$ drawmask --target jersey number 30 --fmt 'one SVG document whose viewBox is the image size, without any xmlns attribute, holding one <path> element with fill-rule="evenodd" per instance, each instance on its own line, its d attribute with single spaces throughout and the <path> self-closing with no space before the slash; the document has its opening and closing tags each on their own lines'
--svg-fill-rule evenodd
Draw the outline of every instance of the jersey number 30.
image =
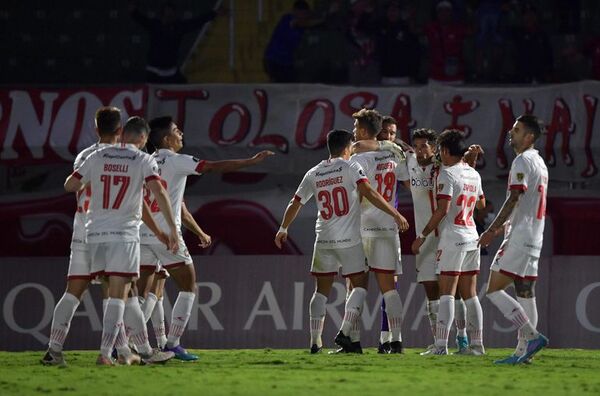
<svg viewBox="0 0 600 396">
<path fill-rule="evenodd" d="M 329 220 L 334 214 L 339 217 L 346 215 L 349 211 L 349 203 L 347 193 L 345 187 L 336 187 L 330 192 L 327 190 L 322 190 L 318 192 L 317 198 L 322 207 L 320 214 L 324 220 Z"/>
</svg>

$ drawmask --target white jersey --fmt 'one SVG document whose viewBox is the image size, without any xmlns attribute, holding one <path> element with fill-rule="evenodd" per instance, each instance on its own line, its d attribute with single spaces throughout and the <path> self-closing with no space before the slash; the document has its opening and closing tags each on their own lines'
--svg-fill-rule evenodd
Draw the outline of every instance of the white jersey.
<svg viewBox="0 0 600 396">
<path fill-rule="evenodd" d="M 316 247 L 323 249 L 346 248 L 361 243 L 360 228 L 360 205 L 357 184 L 369 181 L 359 163 L 351 163 L 341 158 L 336 158 L 329 160 L 324 160 L 307 172 L 297 190 L 294 198 L 304 205 L 314 194 L 317 200 L 318 214 L 315 228 L 316 234 Z"/>
<path fill-rule="evenodd" d="M 76 193 L 77 209 L 74 218 L 72 239 L 71 244 L 81 244 L 86 242 L 86 233 L 85 228 L 86 216 L 89 206 L 91 194 L 91 188 L 88 184 L 85 189 Z M 76 158 L 73 165 L 73 171 L 80 167 L 83 162 L 94 152 L 102 148 L 109 146 L 109 144 L 103 143 L 96 143 L 91 146 L 81 151 Z"/>
<path fill-rule="evenodd" d="M 458 251 L 469 251 L 477 249 L 478 234 L 473 218 L 473 214 L 477 201 L 484 197 L 480 176 L 476 170 L 460 160 L 456 165 L 441 168 L 437 180 L 437 199 L 446 199 L 451 200 L 449 210 L 441 224 L 440 233 L 439 249 L 444 249 Z"/>
<path fill-rule="evenodd" d="M 408 173 L 410 178 L 410 189 L 413 203 L 415 222 L 415 234 L 420 234 L 428 222 L 436 208 L 435 193 L 435 181 L 439 168 L 432 163 L 424 167 L 419 164 L 414 152 L 407 152 L 407 158 L 406 165 L 408 169 Z M 427 237 L 439 237 L 438 228 Z"/>
<path fill-rule="evenodd" d="M 508 226 L 505 232 L 505 239 L 509 245 L 535 257 L 539 257 L 542 246 L 546 207 L 546 198 L 548 183 L 548 171 L 544 161 L 535 149 L 528 149 L 516 157 L 512 163 L 509 178 L 507 196 L 510 195 L 510 190 L 519 190 L 523 192 L 508 221 Z"/>
<path fill-rule="evenodd" d="M 360 164 L 370 182 L 384 198 L 389 203 L 393 206 L 396 195 L 397 186 L 397 182 L 409 179 L 404 160 L 400 164 L 394 154 L 387 151 L 375 151 L 354 155 L 350 161 Z M 361 235 L 367 237 L 390 236 L 397 235 L 399 231 L 393 217 L 374 206 L 370 201 L 363 199 L 361 203 Z"/>
<path fill-rule="evenodd" d="M 158 166 L 158 172 L 161 177 L 161 183 L 168 193 L 176 223 L 178 230 L 181 226 L 181 209 L 187 177 L 189 175 L 200 175 L 205 162 L 189 155 L 179 154 L 167 149 L 160 149 L 152 155 Z M 144 192 L 144 199 L 148 205 L 156 223 L 160 229 L 166 232 L 169 230 L 168 224 L 159 208 L 155 198 L 149 190 L 145 187 Z M 140 230 L 141 244 L 162 244 L 149 229 L 145 224 L 142 224 Z"/>
<path fill-rule="evenodd" d="M 139 228 L 141 220 L 143 184 L 151 180 L 160 180 L 156 161 L 149 155 L 141 151 L 134 145 L 129 144 L 122 146 L 109 146 L 94 152 L 74 171 L 73 176 L 79 178 L 83 184 L 91 183 L 91 198 L 85 226 L 87 243 L 96 243 L 117 241 L 124 242 L 139 242 Z"/>
</svg>

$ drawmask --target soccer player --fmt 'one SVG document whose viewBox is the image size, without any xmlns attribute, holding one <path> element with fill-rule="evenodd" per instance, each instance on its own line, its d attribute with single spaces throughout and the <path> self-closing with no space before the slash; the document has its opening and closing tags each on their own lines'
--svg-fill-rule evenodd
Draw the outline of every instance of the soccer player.
<svg viewBox="0 0 600 396">
<path fill-rule="evenodd" d="M 360 235 L 360 203 L 359 194 L 392 217 L 403 232 L 409 227 L 406 221 L 379 193 L 372 188 L 361 166 L 355 162 L 349 162 L 354 135 L 346 130 L 332 130 L 327 137 L 327 144 L 330 155 L 329 159 L 321 162 L 306 173 L 293 198 L 286 209 L 280 228 L 275 237 L 275 243 L 280 249 L 287 239 L 289 227 L 304 204 L 314 195 L 317 201 L 318 212 L 315 229 L 316 237 L 312 261 L 311 274 L 315 277 L 316 289 L 312 296 L 309 309 L 311 344 L 311 353 L 319 353 L 322 349 L 322 333 L 325 316 L 325 307 L 333 282 L 334 276 L 341 266 L 342 277 L 350 278 L 354 287 L 346 302 L 344 318 L 335 342 L 347 352 L 358 352 L 353 349 L 351 340 L 347 334 L 359 317 L 367 292 L 367 275 L 365 271 L 365 258 Z"/>
<path fill-rule="evenodd" d="M 219 161 L 200 160 L 192 156 L 178 153 L 183 147 L 183 133 L 169 116 L 155 118 L 150 121 L 149 143 L 157 150 L 151 155 L 158 165 L 158 172 L 161 176 L 161 183 L 169 194 L 172 210 L 176 214 L 175 222 L 178 233 L 178 251 L 170 252 L 147 227 L 143 226 L 140 231 L 141 241 L 141 264 L 146 267 L 159 265 L 167 270 L 178 286 L 180 291 L 173 308 L 171 321 L 164 350 L 173 352 L 177 359 L 188 361 L 198 360 L 198 356 L 187 352 L 179 343 L 188 321 L 195 298 L 196 276 L 193 262 L 181 234 L 181 214 L 184 191 L 188 175 L 199 175 L 211 172 L 230 172 L 260 163 L 274 152 L 263 150 L 251 158 Z M 151 191 L 146 190 L 145 199 L 159 227 L 165 231 L 169 228 L 163 212 L 159 208 Z M 148 307 L 146 312 L 151 312 Z M 145 289 L 145 285 L 139 288 Z"/>
<path fill-rule="evenodd" d="M 487 297 L 518 329 L 518 343 L 515 352 L 509 357 L 495 362 L 502 364 L 512 364 L 528 362 L 532 356 L 548 344 L 548 339 L 537 331 L 538 315 L 534 290 L 538 272 L 538 265 L 543 239 L 548 181 L 548 171 L 543 159 L 534 148 L 535 143 L 542 133 L 541 122 L 534 115 L 521 115 L 516 120 L 509 134 L 509 143 L 517 155 L 512 163 L 509 175 L 507 197 L 500 211 L 490 226 L 480 237 L 479 244 L 484 247 L 488 246 L 495 236 L 504 231 L 504 239 L 492 263 L 487 292 Z M 504 291 L 513 282 L 518 299 L 513 298 Z"/>
<path fill-rule="evenodd" d="M 396 289 L 395 274 L 401 274 L 400 251 L 400 244 L 398 228 L 393 217 L 379 210 L 367 200 L 361 202 L 361 234 L 364 251 L 370 271 L 374 273 L 383 296 L 382 304 L 384 303 L 390 338 L 385 340 L 389 345 L 388 353 L 403 353 L 401 332 L 402 314 L 402 306 L 399 294 Z M 377 186 L 377 190 L 389 204 L 395 205 L 397 181 L 409 179 L 403 159 L 398 159 L 393 153 L 377 151 L 355 154 L 350 160 L 360 164 L 370 182 Z M 375 110 L 363 109 L 353 114 L 354 122 L 354 133 L 357 141 L 376 141 L 376 137 L 382 131 L 382 116 Z"/>
<path fill-rule="evenodd" d="M 470 332 L 471 344 L 467 354 L 480 355 L 485 353 L 482 341 L 482 328 L 483 320 L 481 306 L 476 293 L 476 282 L 480 261 L 480 253 L 477 245 L 478 235 L 472 217 L 475 206 L 482 208 L 486 205 L 481 185 L 481 178 L 475 169 L 464 162 L 463 157 L 466 147 L 462 133 L 457 130 L 445 130 L 438 138 L 441 160 L 443 165 L 437 177 L 437 207 L 425 226 L 412 244 L 412 251 L 418 255 L 421 247 L 432 233 L 440 226 L 440 237 L 437 249 L 437 267 L 436 271 L 439 275 L 439 290 L 440 296 L 436 327 L 435 348 L 434 354 L 447 355 L 448 334 L 454 317 L 454 297 L 458 289 L 465 303 L 467 321 Z"/>
<path fill-rule="evenodd" d="M 68 177 L 65 183 L 65 190 L 71 192 L 80 191 L 88 182 L 91 187 L 91 196 L 86 225 L 86 238 L 91 258 L 91 275 L 108 277 L 108 292 L 109 296 L 104 312 L 102 341 L 99 355 L 97 361 L 97 365 L 113 365 L 111 354 L 122 327 L 126 301 L 129 309 L 125 313 L 131 317 L 127 320 L 130 339 L 135 340 L 142 362 L 146 364 L 163 363 L 175 356 L 172 352 L 153 351 L 149 344 L 143 315 L 136 298 L 126 299 L 133 279 L 139 277 L 139 229 L 142 210 L 142 195 L 144 182 L 153 193 L 169 227 L 169 248 L 175 251 L 178 247 L 176 225 L 168 196 L 161 184 L 156 161 L 150 156 L 138 149 L 145 146 L 148 134 L 148 124 L 139 117 L 131 117 L 124 126 L 121 146 L 110 146 L 94 152 Z"/>
</svg>

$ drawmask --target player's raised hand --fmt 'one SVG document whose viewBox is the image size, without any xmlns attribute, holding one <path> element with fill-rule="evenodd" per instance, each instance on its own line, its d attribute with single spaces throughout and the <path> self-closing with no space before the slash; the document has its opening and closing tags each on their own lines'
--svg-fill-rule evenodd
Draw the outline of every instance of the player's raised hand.
<svg viewBox="0 0 600 396">
<path fill-rule="evenodd" d="M 254 164 L 261 162 L 266 158 L 276 154 L 272 151 L 268 150 L 264 150 L 260 152 L 253 156 L 251 160 L 252 160 Z"/>
<path fill-rule="evenodd" d="M 410 227 L 408 222 L 405 217 L 398 213 L 398 215 L 394 217 L 394 219 L 399 228 L 401 232 L 404 232 L 408 230 L 409 228 Z"/>
<path fill-rule="evenodd" d="M 274 241 L 276 246 L 280 249 L 281 249 L 283 245 L 287 240 L 288 233 L 286 232 L 279 231 L 276 235 Z"/>
<path fill-rule="evenodd" d="M 421 245 L 423 244 L 424 239 L 420 238 L 416 238 L 413 242 L 411 246 L 411 249 L 414 255 L 419 254 Z"/>
<path fill-rule="evenodd" d="M 206 248 L 210 246 L 212 242 L 212 240 L 211 236 L 205 233 L 203 233 L 197 236 L 199 237 L 200 243 L 197 245 L 203 248 Z"/>
<path fill-rule="evenodd" d="M 467 151 L 467 153 L 472 153 L 477 155 L 482 154 L 484 154 L 484 151 L 480 145 L 474 144 L 472 145 L 470 145 Z"/>
</svg>

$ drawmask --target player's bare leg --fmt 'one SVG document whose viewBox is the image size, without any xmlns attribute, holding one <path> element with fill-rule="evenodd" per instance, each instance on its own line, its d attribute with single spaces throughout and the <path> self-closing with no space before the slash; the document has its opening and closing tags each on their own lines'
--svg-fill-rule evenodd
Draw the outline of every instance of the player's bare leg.
<svg viewBox="0 0 600 396">
<path fill-rule="evenodd" d="M 436 333 L 435 342 L 436 350 L 433 354 L 443 355 L 447 355 L 448 336 L 454 317 L 454 296 L 456 292 L 458 283 L 458 276 L 450 275 L 440 275 L 439 279 L 440 299 L 438 316 L 436 326 Z"/>
<path fill-rule="evenodd" d="M 477 274 L 466 274 L 460 276 L 458 282 L 458 293 L 464 302 L 466 310 L 466 328 L 468 332 L 470 343 L 466 349 L 458 349 L 460 354 L 474 355 L 479 356 L 485 354 L 485 350 L 483 346 L 482 336 L 483 326 L 483 314 L 480 302 L 478 298 L 476 289 L 477 283 Z"/>
<path fill-rule="evenodd" d="M 359 320 L 367 293 L 368 273 L 362 272 L 357 274 L 352 274 L 348 276 L 353 286 L 353 288 L 346 302 L 344 316 L 340 330 L 335 338 L 335 343 L 341 347 L 345 352 L 358 353 L 362 353 L 362 348 L 359 349 L 359 341 L 353 342 L 348 335 L 351 329 L 355 326 L 357 321 Z"/>
<path fill-rule="evenodd" d="M 187 353 L 184 348 L 180 346 L 180 339 L 187 325 L 196 296 L 196 278 L 194 264 L 175 267 L 169 270 L 171 276 L 178 286 L 180 291 L 173 307 L 172 317 L 167 338 L 166 351 L 172 351 L 177 359 L 187 361 L 194 361 L 198 359 L 197 355 Z"/>
<path fill-rule="evenodd" d="M 389 329 L 391 333 L 390 353 L 403 353 L 401 332 L 402 316 L 402 306 L 400 298 L 396 288 L 396 284 L 394 274 L 391 273 L 375 272 L 375 276 L 379 286 L 385 302 L 386 310 L 388 321 Z"/>
<path fill-rule="evenodd" d="M 505 288 L 513 282 L 512 278 L 496 271 L 491 271 L 488 285 L 487 296 L 498 309 L 502 312 L 504 316 L 514 324 L 527 343 L 523 355 L 519 356 L 514 354 L 505 359 L 495 362 L 502 364 L 513 364 L 522 363 L 528 360 L 536 353 L 547 345 L 548 339 L 537 331 L 536 327 L 532 325 L 530 320 L 520 303 L 505 292 Z"/>
<path fill-rule="evenodd" d="M 311 298 L 309 307 L 310 329 L 311 346 L 310 351 L 311 354 L 315 354 L 321 352 L 323 346 L 322 341 L 322 335 L 326 311 L 326 303 L 331 290 L 334 278 L 333 275 L 325 275 L 323 276 L 315 275 L 315 291 Z"/>
</svg>

